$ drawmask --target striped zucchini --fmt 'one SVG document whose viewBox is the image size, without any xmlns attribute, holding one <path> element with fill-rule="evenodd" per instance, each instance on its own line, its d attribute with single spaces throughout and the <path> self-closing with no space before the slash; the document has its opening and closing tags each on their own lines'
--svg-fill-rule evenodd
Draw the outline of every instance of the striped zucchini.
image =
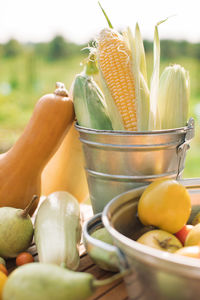
<svg viewBox="0 0 200 300">
<path fill-rule="evenodd" d="M 34 237 L 38 253 L 39 261 L 43 263 L 51 263 L 59 265 L 63 265 L 72 270 L 77 269 L 80 261 L 78 249 L 78 245 L 80 241 L 81 232 L 80 217 L 79 204 L 75 197 L 74 197 L 69 193 L 65 191 L 58 191 L 49 195 L 39 207 L 35 222 L 35 230 Z"/>
</svg>

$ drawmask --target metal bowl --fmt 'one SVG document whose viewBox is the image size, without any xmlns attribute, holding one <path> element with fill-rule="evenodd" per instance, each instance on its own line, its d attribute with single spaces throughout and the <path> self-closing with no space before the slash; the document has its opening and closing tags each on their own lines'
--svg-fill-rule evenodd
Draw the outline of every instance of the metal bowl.
<svg viewBox="0 0 200 300">
<path fill-rule="evenodd" d="M 162 300 L 168 299 L 179 300 L 191 300 L 200 298 L 200 260 L 192 258 L 183 257 L 166 252 L 151 248 L 147 246 L 140 244 L 133 240 L 138 231 L 137 210 L 137 203 L 145 187 L 141 187 L 126 192 L 114 198 L 104 209 L 102 215 L 102 220 L 103 224 L 111 235 L 115 246 L 114 245 L 111 252 L 115 252 L 115 257 L 119 257 L 115 261 L 120 270 L 129 269 L 129 275 L 124 278 L 130 299 L 134 299 L 151 300 L 155 299 Z M 181 181 L 187 188 L 191 196 L 192 205 L 192 211 L 191 218 L 200 208 L 200 179 L 184 180 Z M 86 245 L 89 254 L 93 245 L 103 248 L 103 243 L 96 244 L 96 240 L 91 238 L 88 230 L 92 222 L 98 216 L 96 216 L 85 225 L 84 232 L 85 240 L 87 240 Z M 89 241 L 87 238 L 89 234 Z"/>
</svg>

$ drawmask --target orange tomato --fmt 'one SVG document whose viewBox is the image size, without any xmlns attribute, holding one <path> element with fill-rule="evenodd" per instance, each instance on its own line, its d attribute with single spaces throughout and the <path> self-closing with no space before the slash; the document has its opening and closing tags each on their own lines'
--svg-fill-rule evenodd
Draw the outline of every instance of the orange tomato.
<svg viewBox="0 0 200 300">
<path fill-rule="evenodd" d="M 2 300 L 2 297 L 3 289 L 7 279 L 7 277 L 4 273 L 0 271 L 0 300 Z"/>
<path fill-rule="evenodd" d="M 26 252 L 23 252 L 19 254 L 16 258 L 16 265 L 19 266 L 30 263 L 34 262 L 34 258 L 33 257 L 30 253 Z"/>
</svg>

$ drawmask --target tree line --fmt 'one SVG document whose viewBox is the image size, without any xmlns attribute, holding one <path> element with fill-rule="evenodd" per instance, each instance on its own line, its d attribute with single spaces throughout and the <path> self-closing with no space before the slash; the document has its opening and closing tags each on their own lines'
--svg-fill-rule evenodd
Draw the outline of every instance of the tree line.
<svg viewBox="0 0 200 300">
<path fill-rule="evenodd" d="M 11 39 L 7 42 L 3 44 L 0 44 L 0 57 L 6 57 L 6 58 L 18 56 L 26 52 L 31 50 L 33 54 L 44 57 L 48 60 L 54 60 L 66 58 L 75 55 L 82 53 L 82 49 L 89 45 L 79 45 L 75 43 L 70 42 L 60 35 L 56 35 L 52 40 L 48 42 L 23 44 L 15 39 Z M 179 41 L 171 40 L 161 40 L 161 55 L 162 59 L 167 59 L 179 57 L 181 56 L 192 57 L 200 59 L 200 43 L 191 43 L 187 41 L 183 40 Z M 146 53 L 152 52 L 153 46 L 153 42 L 146 40 L 144 40 L 144 45 Z"/>
</svg>

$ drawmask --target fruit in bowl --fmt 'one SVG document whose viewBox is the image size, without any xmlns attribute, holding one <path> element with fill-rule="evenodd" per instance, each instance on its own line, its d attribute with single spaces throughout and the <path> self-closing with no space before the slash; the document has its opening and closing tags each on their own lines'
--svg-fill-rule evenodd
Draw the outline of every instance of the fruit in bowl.
<svg viewBox="0 0 200 300">
<path fill-rule="evenodd" d="M 146 232 L 136 241 L 142 244 L 150 246 L 150 247 L 169 252 L 173 253 L 177 251 L 178 249 L 182 248 L 182 245 L 178 238 L 172 234 L 160 229 L 157 229 Z"/>
<path fill-rule="evenodd" d="M 138 216 L 143 225 L 152 225 L 171 233 L 175 233 L 179 231 L 187 222 L 189 218 L 191 211 L 191 201 L 189 193 L 185 187 L 175 180 L 167 179 L 160 179 L 162 180 L 157 180 L 149 185 L 145 190 L 139 200 L 138 207 Z"/>
</svg>

